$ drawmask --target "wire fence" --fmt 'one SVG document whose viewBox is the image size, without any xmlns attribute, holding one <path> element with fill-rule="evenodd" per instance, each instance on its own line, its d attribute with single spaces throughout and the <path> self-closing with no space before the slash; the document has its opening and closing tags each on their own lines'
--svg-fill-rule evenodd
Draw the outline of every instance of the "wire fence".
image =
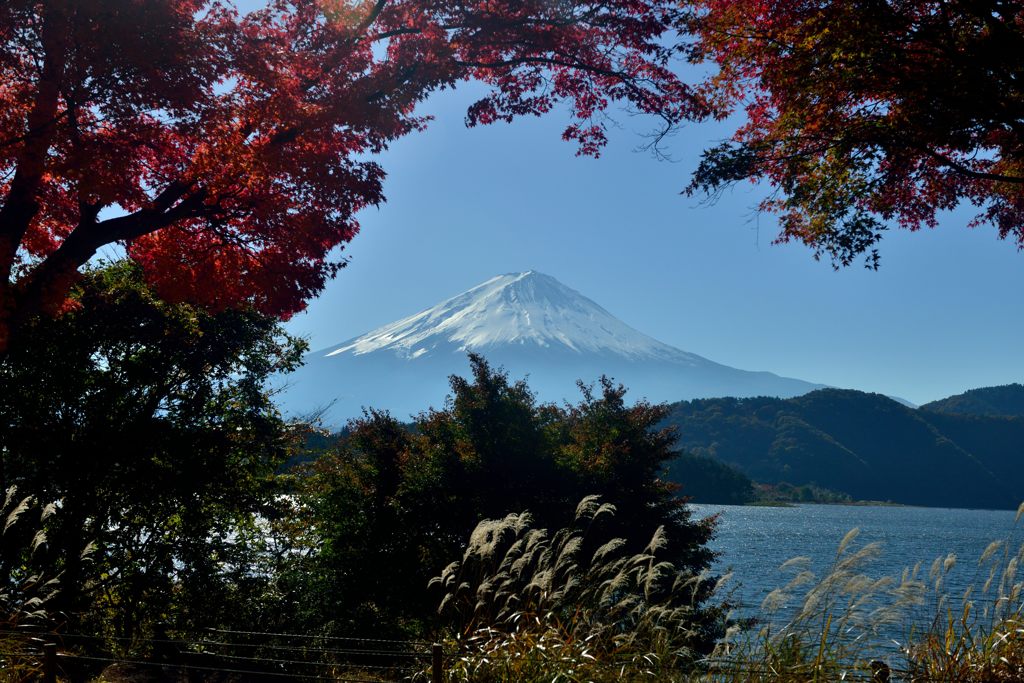
<svg viewBox="0 0 1024 683">
<path fill-rule="evenodd" d="M 445 653 L 440 645 L 428 641 L 326 636 L 289 633 L 208 629 L 192 638 L 119 638 L 80 633 L 44 632 L 26 630 L 0 630 L 0 669 L 13 668 L 24 674 L 21 679 L 55 683 L 58 679 L 89 680 L 101 671 L 120 670 L 121 674 L 156 670 L 193 681 L 198 674 L 202 680 L 239 681 L 257 683 L 279 681 L 330 681 L 336 683 L 372 683 L 409 682 L 440 683 L 446 679 L 446 670 L 461 653 Z M 909 662 L 877 661 L 841 664 L 789 663 L 779 665 L 724 656 L 701 660 L 686 680 L 763 682 L 775 680 L 860 681 L 867 683 L 938 683 Z M 613 680 L 630 668 L 630 664 L 610 662 L 604 666 Z"/>
<path fill-rule="evenodd" d="M 203 674 L 234 680 L 259 682 L 293 680 L 344 683 L 387 683 L 393 681 L 426 681 L 437 683 L 443 680 L 444 654 L 440 645 L 423 641 L 208 629 L 189 638 L 162 637 L 139 639 L 112 637 L 81 633 L 46 633 L 29 630 L 0 630 L 0 667 L 23 671 L 29 679 L 55 683 L 56 679 L 85 680 L 87 672 L 115 669 L 158 670 L 176 675 Z"/>
<path fill-rule="evenodd" d="M 877 660 L 860 666 L 840 667 L 817 667 L 813 664 L 797 665 L 788 665 L 784 668 L 777 668 L 770 665 L 724 659 L 720 659 L 708 664 L 703 676 L 708 680 L 733 680 L 737 678 L 753 681 L 763 681 L 775 678 L 787 680 L 830 681 L 877 683 L 939 683 L 937 679 L 930 678 L 919 670 L 893 666 Z"/>
</svg>

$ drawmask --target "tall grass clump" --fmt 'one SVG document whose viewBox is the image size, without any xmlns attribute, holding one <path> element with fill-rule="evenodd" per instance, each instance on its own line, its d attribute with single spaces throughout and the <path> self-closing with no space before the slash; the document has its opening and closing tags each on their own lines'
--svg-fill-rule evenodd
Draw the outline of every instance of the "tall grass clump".
<svg viewBox="0 0 1024 683">
<path fill-rule="evenodd" d="M 763 599 L 757 627 L 743 631 L 733 627 L 706 661 L 706 670 L 696 678 L 707 683 L 811 682 L 852 680 L 905 681 L 916 683 L 1004 683 L 1024 681 L 1024 584 L 1017 577 L 1024 558 L 1024 545 L 1015 548 L 1010 539 L 992 542 L 978 560 L 974 582 L 961 592 L 953 593 L 949 578 L 959 559 L 952 553 L 935 559 L 927 573 L 919 565 L 905 569 L 899 577 L 871 577 L 866 571 L 881 549 L 874 543 L 855 548 L 856 528 L 843 538 L 828 572 L 819 578 L 807 568 L 808 558 L 798 557 L 787 561 L 781 568 L 792 573 L 789 582 Z M 890 638 L 893 632 L 906 633 L 901 642 Z M 1024 512 L 1023 504 L 1018 512 L 1017 521 Z"/>
<path fill-rule="evenodd" d="M 461 561 L 453 562 L 430 584 L 443 590 L 439 611 L 449 625 L 448 648 L 457 654 L 450 675 L 452 681 L 652 680 L 666 680 L 692 668 L 701 657 L 710 652 L 725 630 L 724 607 L 705 605 L 720 583 L 659 558 L 668 543 L 663 527 L 656 529 L 640 552 L 629 552 L 626 538 L 609 537 L 604 522 L 616 514 L 614 506 L 590 495 L 579 502 L 572 525 L 554 532 L 536 528 L 529 513 L 510 514 L 499 520 L 485 520 L 476 527 Z"/>
<path fill-rule="evenodd" d="M 58 580 L 54 577 L 48 577 L 44 568 L 48 564 L 43 558 L 47 544 L 46 526 L 48 519 L 58 510 L 54 504 L 40 506 L 33 497 L 19 497 L 17 487 L 12 486 L 6 490 L 0 512 L 0 614 L 0 659 L 0 681 L 16 681 L 33 680 L 39 673 L 38 654 L 30 637 L 52 626 L 52 616 L 47 608 L 57 592 Z"/>
<path fill-rule="evenodd" d="M 836 681 L 874 674 L 885 631 L 900 623 L 909 608 L 923 603 L 926 586 L 914 571 L 905 571 L 901 577 L 872 577 L 866 572 L 881 550 L 878 544 L 854 545 L 859 532 L 855 528 L 843 538 L 828 570 L 823 576 L 817 576 L 808 567 L 810 560 L 805 557 L 792 558 L 780 567 L 792 576 L 785 585 L 770 592 L 762 602 L 756 627 L 745 631 L 732 628 L 708 662 L 708 671 L 704 681 Z"/>
<path fill-rule="evenodd" d="M 957 559 L 952 555 L 935 560 L 929 573 L 934 602 L 934 615 L 924 627 L 912 632 L 904 651 L 908 671 L 915 680 L 942 682 L 997 683 L 1024 681 L 1024 584 L 1019 573 L 1024 559 L 1024 543 L 1015 544 L 1009 539 L 991 542 L 976 563 L 976 581 L 958 596 L 952 596 L 946 588 L 946 576 Z M 1024 502 L 1017 511 L 1014 524 L 1019 523 L 1024 511 Z"/>
</svg>

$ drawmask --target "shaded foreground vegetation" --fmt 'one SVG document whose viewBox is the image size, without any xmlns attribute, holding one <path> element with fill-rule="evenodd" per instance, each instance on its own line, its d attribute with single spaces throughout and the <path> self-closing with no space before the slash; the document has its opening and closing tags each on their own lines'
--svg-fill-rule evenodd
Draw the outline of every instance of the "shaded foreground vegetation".
<svg viewBox="0 0 1024 683">
<path fill-rule="evenodd" d="M 335 439 L 280 419 L 264 387 L 267 376 L 295 364 L 303 347 L 265 317 L 249 312 L 209 313 L 154 298 L 132 267 L 120 264 L 90 273 L 75 294 L 88 304 L 33 329 L 34 341 L 0 359 L 5 392 L 0 401 L 0 474 L 5 491 L 0 552 L 0 679 L 27 680 L 38 674 L 38 657 L 24 652 L 26 634 L 50 634 L 72 658 L 61 660 L 69 681 L 96 678 L 112 658 L 197 675 L 207 668 L 246 670 L 245 680 L 286 674 L 325 679 L 425 676 L 421 658 L 388 650 L 384 642 L 443 641 L 452 680 L 832 680 L 869 671 L 879 628 L 899 618 L 922 625 L 888 665 L 924 680 L 1017 680 L 1022 674 L 1020 552 L 1006 544 L 990 549 L 975 594 L 943 598 L 947 562 L 894 579 L 870 578 L 863 571 L 876 549 L 841 547 L 832 572 L 820 580 L 802 572 L 769 602 L 757 623 L 732 616 L 727 578 L 711 576 L 713 519 L 695 520 L 664 473 L 680 473 L 691 486 L 744 483 L 712 460 L 678 453 L 665 406 L 625 403 L 623 388 L 603 379 L 571 406 L 538 405 L 530 391 L 474 355 L 470 379 L 452 378 L 448 401 L 406 425 L 371 409 Z"/>
<path fill-rule="evenodd" d="M 806 568 L 807 558 L 794 558 L 783 565 L 792 578 L 766 597 L 755 619 L 733 623 L 709 655 L 693 660 L 679 659 L 687 650 L 672 638 L 688 631 L 672 621 L 672 615 L 649 603 L 631 613 L 642 620 L 635 629 L 616 633 L 596 628 L 583 637 L 578 629 L 585 621 L 586 609 L 563 621 L 555 611 L 524 608 L 509 613 L 503 623 L 492 624 L 449 640 L 449 646 L 459 653 L 452 678 L 464 681 L 620 681 L 659 680 L 698 683 L 845 681 L 849 680 L 990 683 L 1024 680 L 1024 609 L 1019 569 L 1024 557 L 1024 545 L 1014 546 L 1010 540 L 994 541 L 974 563 L 975 583 L 963 594 L 950 593 L 946 581 L 960 560 L 953 555 L 937 558 L 930 567 L 912 566 L 898 576 L 873 575 L 872 562 L 884 550 L 876 544 L 856 546 L 856 528 L 842 540 L 829 570 L 817 577 Z M 634 567 L 636 587 L 649 585 L 652 563 L 637 571 L 644 558 L 636 557 L 621 561 L 620 567 Z M 516 519 L 482 524 L 476 534 L 486 534 L 497 525 L 515 524 Z M 714 588 L 718 600 L 728 597 L 721 578 Z M 485 553 L 478 547 L 466 552 L 475 559 Z M 505 579 L 501 567 L 488 578 Z M 898 642 L 888 639 L 893 630 L 902 634 Z M 652 627 L 657 635 L 636 638 Z"/>
<path fill-rule="evenodd" d="M 426 585 L 461 555 L 477 522 L 528 510 L 538 525 L 554 529 L 572 525 L 580 499 L 597 494 L 617 512 L 601 520 L 601 546 L 615 538 L 620 552 L 636 556 L 659 533 L 658 559 L 695 578 L 710 567 L 713 520 L 696 520 L 658 473 L 674 453 L 672 432 L 655 428 L 665 415 L 664 407 L 624 402 L 625 390 L 604 379 L 595 390 L 586 386 L 577 405 L 538 405 L 527 386 L 491 369 L 483 358 L 473 357 L 471 379 L 452 378 L 452 395 L 442 408 L 424 412 L 411 427 L 373 410 L 351 423 L 340 441 L 320 440 L 322 447 L 307 464 L 292 467 L 310 440 L 311 427 L 284 423 L 264 389 L 269 374 L 294 366 L 303 348 L 270 319 L 250 311 L 213 313 L 155 298 L 132 265 L 118 264 L 88 273 L 75 293 L 82 304 L 59 318 L 37 321 L 22 344 L 0 359 L 5 392 L 0 401 L 0 475 L 13 500 L 55 502 L 32 544 L 13 543 L 14 562 L 4 586 L 18 592 L 33 562 L 40 562 L 61 584 L 35 618 L 35 627 L 89 639 L 69 642 L 80 655 L 137 658 L 156 657 L 162 640 L 203 636 L 207 629 L 311 634 L 328 638 L 424 638 L 468 627 L 468 615 L 437 613 L 442 595 Z M 708 631 L 692 649 L 707 652 L 726 626 L 722 608 L 703 604 L 711 592 L 691 594 L 686 619 Z M 592 533 L 578 551 L 592 553 L 597 537 Z"/>
</svg>

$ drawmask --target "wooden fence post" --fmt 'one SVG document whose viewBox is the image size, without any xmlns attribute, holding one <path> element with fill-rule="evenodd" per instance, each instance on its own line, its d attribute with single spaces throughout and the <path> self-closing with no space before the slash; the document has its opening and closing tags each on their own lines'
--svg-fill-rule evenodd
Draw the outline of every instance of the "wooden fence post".
<svg viewBox="0 0 1024 683">
<path fill-rule="evenodd" d="M 57 643 L 48 642 L 43 645 L 43 683 L 56 683 L 57 667 Z"/>
<path fill-rule="evenodd" d="M 432 677 L 432 683 L 443 683 L 444 679 L 443 662 L 443 653 L 442 646 L 436 643 L 432 645 L 432 665 L 431 669 Z"/>
</svg>

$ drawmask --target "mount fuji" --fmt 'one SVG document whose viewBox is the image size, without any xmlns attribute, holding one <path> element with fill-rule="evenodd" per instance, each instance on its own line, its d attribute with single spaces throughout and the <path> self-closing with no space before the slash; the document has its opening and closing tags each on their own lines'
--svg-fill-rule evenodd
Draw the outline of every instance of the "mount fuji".
<svg viewBox="0 0 1024 683">
<path fill-rule="evenodd" d="M 578 399 L 577 379 L 590 383 L 604 374 L 625 385 L 633 398 L 664 401 L 727 396 L 763 396 L 793 397 L 824 386 L 769 373 L 735 369 L 657 341 L 623 323 L 593 301 L 550 276 L 530 271 L 497 276 L 433 307 L 344 342 L 306 355 L 306 365 L 285 379 L 287 385 L 277 398 L 285 413 L 300 416 L 322 411 L 324 420 L 332 425 L 359 414 L 363 406 L 386 409 L 400 419 L 441 403 L 448 390 L 447 376 L 468 373 L 467 351 L 482 354 L 494 366 L 503 366 L 514 380 L 525 377 L 542 402 Z"/>
</svg>

